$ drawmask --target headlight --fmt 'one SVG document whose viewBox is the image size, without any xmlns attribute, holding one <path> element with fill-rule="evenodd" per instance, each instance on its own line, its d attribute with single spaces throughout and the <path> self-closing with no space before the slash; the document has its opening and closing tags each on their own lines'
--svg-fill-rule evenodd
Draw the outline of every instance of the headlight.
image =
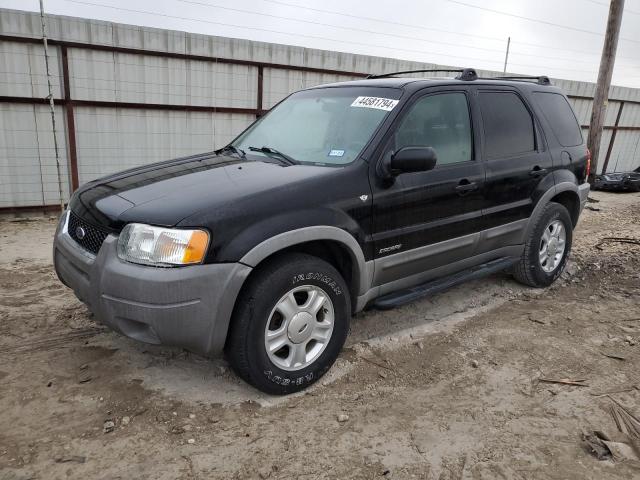
<svg viewBox="0 0 640 480">
<path fill-rule="evenodd" d="M 68 227 L 68 221 L 70 212 L 68 209 L 64 211 L 59 220 L 57 230 L 62 233 L 67 233 Z"/>
<path fill-rule="evenodd" d="M 117 251 L 120 258 L 127 261 L 135 263 L 158 266 L 186 265 L 201 263 L 204 259 L 209 243 L 209 233 L 202 230 L 171 229 L 141 224 L 133 223 L 125 226 L 119 237 Z"/>
</svg>

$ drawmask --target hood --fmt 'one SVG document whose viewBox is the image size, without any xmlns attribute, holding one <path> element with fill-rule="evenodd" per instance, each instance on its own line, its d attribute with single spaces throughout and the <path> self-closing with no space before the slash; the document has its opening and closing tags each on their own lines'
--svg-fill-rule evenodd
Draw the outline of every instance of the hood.
<svg viewBox="0 0 640 480">
<path fill-rule="evenodd" d="M 129 222 L 141 222 L 165 226 L 174 226 L 183 219 L 206 209 L 212 209 L 219 205 L 230 205 L 235 200 L 281 188 L 329 173 L 333 168 L 300 165 L 288 166 L 262 161 L 241 160 L 236 157 L 207 153 L 132 169 L 88 183 L 75 193 L 69 207 L 78 215 L 91 223 L 104 226 L 116 231 Z"/>
</svg>

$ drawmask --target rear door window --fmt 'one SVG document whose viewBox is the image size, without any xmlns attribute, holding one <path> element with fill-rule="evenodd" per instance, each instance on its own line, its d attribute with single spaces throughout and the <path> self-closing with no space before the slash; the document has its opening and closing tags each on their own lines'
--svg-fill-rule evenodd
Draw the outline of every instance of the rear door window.
<svg viewBox="0 0 640 480">
<path fill-rule="evenodd" d="M 562 146 L 567 147 L 581 145 L 583 141 L 582 133 L 573 111 L 566 98 L 562 95 L 556 93 L 544 92 L 534 92 L 533 96 L 536 104 L 540 107 L 544 116 L 550 125 L 556 138 Z"/>
<path fill-rule="evenodd" d="M 535 150 L 535 138 L 533 118 L 521 99 L 516 93 L 507 91 L 480 91 L 479 96 L 479 103 L 481 111 L 485 138 L 485 157 L 490 159 L 521 155 Z"/>
</svg>

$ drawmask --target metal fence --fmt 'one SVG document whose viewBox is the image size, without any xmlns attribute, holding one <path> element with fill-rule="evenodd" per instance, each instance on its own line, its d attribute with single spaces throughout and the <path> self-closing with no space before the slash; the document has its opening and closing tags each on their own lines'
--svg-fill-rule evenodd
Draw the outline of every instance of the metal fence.
<svg viewBox="0 0 640 480">
<path fill-rule="evenodd" d="M 49 40 L 55 100 L 66 197 L 81 184 L 112 172 L 168 158 L 210 150 L 223 145 L 287 94 L 308 86 L 363 77 L 369 72 L 442 67 L 437 65 L 193 34 L 58 16 L 48 16 Z M 0 9 L 0 212 L 57 208 L 58 192 L 51 126 L 46 97 L 46 79 L 38 16 L 31 13 Z M 640 164 L 640 90 L 613 86 L 601 148 L 604 157 L 600 163 L 606 171 L 628 169 Z M 569 93 L 583 128 L 587 129 L 594 85 L 590 83 L 554 80 Z M 494 75 L 498 72 L 481 71 L 482 75 Z"/>
</svg>

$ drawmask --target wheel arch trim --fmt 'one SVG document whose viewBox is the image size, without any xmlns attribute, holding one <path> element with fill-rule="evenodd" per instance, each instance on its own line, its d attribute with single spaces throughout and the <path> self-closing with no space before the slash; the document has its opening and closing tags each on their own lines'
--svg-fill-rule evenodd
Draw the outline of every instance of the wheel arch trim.
<svg viewBox="0 0 640 480">
<path fill-rule="evenodd" d="M 254 268 L 262 261 L 274 254 L 289 247 L 313 241 L 332 241 L 337 242 L 344 246 L 352 259 L 355 272 L 354 278 L 357 282 L 356 291 L 359 295 L 369 289 L 373 275 L 373 262 L 366 262 L 363 251 L 354 237 L 349 233 L 341 228 L 330 226 L 311 226 L 284 232 L 265 240 L 254 247 L 241 258 L 239 262 Z"/>
<path fill-rule="evenodd" d="M 569 182 L 561 182 L 549 189 L 540 197 L 533 210 L 523 237 L 523 242 L 529 236 L 534 225 L 537 217 L 547 204 L 558 194 L 569 191 L 575 193 L 576 197 L 580 200 L 579 189 L 575 183 Z"/>
</svg>

